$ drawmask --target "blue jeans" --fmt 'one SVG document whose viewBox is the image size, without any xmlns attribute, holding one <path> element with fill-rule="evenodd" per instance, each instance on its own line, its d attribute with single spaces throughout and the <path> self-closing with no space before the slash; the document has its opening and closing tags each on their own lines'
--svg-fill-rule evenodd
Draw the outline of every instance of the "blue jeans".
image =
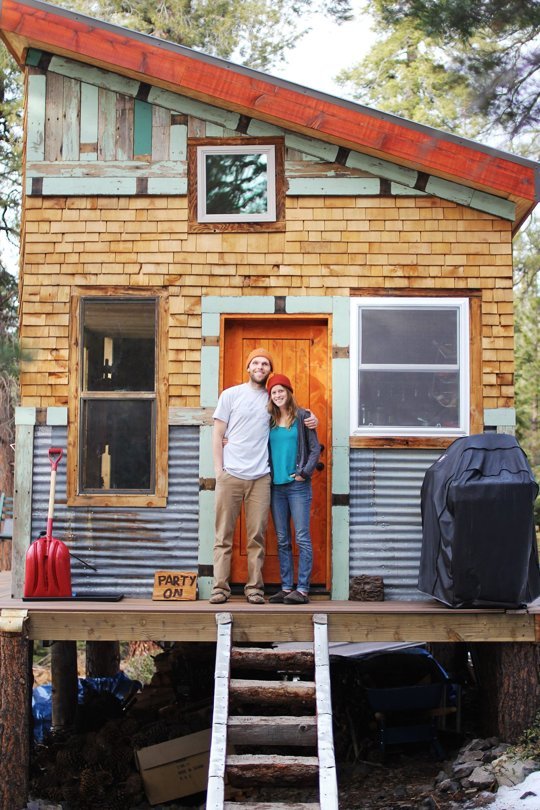
<svg viewBox="0 0 540 810">
<path fill-rule="evenodd" d="M 292 549 L 291 524 L 292 519 L 295 531 L 295 538 L 299 551 L 298 579 L 297 588 L 308 594 L 309 589 L 313 558 L 310 531 L 310 509 L 312 497 L 312 488 L 310 480 L 277 485 L 272 484 L 271 491 L 271 510 L 277 537 L 281 579 L 283 590 L 292 590 L 294 573 Z"/>
</svg>

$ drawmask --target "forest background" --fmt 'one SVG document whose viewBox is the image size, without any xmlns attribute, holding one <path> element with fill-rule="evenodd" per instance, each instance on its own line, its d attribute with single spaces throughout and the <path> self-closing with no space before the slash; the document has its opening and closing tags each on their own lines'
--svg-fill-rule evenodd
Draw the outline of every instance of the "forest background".
<svg viewBox="0 0 540 810">
<path fill-rule="evenodd" d="M 540 158 L 540 3 L 536 0 L 372 0 L 368 3 L 363 0 L 159 0 L 63 0 L 59 5 L 293 80 L 287 69 L 287 61 L 312 28 L 338 24 L 355 32 L 358 46 L 350 49 L 350 63 L 334 79 L 345 98 L 536 160 Z M 22 350 L 17 340 L 17 281 L 11 257 L 17 252 L 20 220 L 23 98 L 21 73 L 4 46 L 0 44 L 0 239 L 5 248 L 0 256 L 0 491 L 12 492 L 14 412 L 18 394 L 17 379 Z M 514 242 L 517 435 L 540 479 L 540 217 L 532 216 Z M 371 46 L 366 50 L 366 20 L 371 22 Z M 327 38 L 327 58 L 331 62 L 332 39 Z M 314 58 L 325 63 L 325 54 L 315 53 Z M 365 53 L 355 64 L 354 54 Z"/>
</svg>

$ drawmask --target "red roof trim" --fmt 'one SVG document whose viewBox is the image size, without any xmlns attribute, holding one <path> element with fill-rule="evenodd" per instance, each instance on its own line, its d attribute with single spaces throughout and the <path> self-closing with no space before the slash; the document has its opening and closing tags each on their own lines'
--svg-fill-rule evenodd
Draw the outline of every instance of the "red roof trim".
<svg viewBox="0 0 540 810">
<path fill-rule="evenodd" d="M 145 82 L 176 88 L 187 95 L 272 122 L 283 127 L 328 140 L 461 183 L 508 196 L 513 196 L 536 202 L 535 168 L 505 156 L 447 138 L 437 130 L 415 129 L 377 114 L 370 115 L 364 107 L 350 108 L 325 98 L 272 82 L 271 77 L 247 75 L 230 63 L 219 64 L 172 49 L 149 37 L 133 38 L 128 30 L 83 18 L 52 6 L 47 9 L 10 0 L 1 0 L 0 27 L 4 32 L 17 34 L 34 47 L 90 61 L 113 71 L 137 74 Z"/>
</svg>

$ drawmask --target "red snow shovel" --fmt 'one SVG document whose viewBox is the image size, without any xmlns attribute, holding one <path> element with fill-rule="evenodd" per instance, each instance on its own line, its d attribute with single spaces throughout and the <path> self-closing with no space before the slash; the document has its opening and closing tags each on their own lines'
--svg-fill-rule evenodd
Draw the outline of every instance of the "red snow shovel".
<svg viewBox="0 0 540 810">
<path fill-rule="evenodd" d="M 26 565 L 24 591 L 24 597 L 72 597 L 71 580 L 70 555 L 67 545 L 52 536 L 53 518 L 57 467 L 64 453 L 61 448 L 50 448 L 48 452 L 51 468 L 51 477 L 47 524 L 47 530 L 45 536 L 41 536 L 30 545 L 26 555 Z"/>
</svg>

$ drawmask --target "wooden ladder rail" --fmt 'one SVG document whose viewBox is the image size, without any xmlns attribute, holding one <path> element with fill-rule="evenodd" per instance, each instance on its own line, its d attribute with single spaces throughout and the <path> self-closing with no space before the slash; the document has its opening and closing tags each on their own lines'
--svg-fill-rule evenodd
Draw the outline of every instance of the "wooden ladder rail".
<svg viewBox="0 0 540 810">
<path fill-rule="evenodd" d="M 337 778 L 333 737 L 330 672 L 328 641 L 328 622 L 326 614 L 313 614 L 316 697 L 317 732 L 317 745 L 319 764 L 319 792 L 320 806 L 326 810 L 338 810 L 338 797 Z"/>
<path fill-rule="evenodd" d="M 225 780 L 229 694 L 231 648 L 232 640 L 232 615 L 228 613 L 216 613 L 217 632 L 214 695 L 212 730 L 206 806 L 207 810 L 223 810 L 225 797 Z"/>
<path fill-rule="evenodd" d="M 319 793 L 319 805 L 291 804 L 289 808 L 323 808 L 327 810 L 338 810 L 338 792 L 333 739 L 329 659 L 328 646 L 327 619 L 326 614 L 315 614 L 313 618 L 314 630 L 314 649 L 316 728 L 318 759 Z M 226 807 L 249 806 L 225 802 L 225 778 L 227 763 L 227 732 L 229 721 L 229 699 L 232 635 L 232 614 L 220 613 L 216 615 L 217 627 L 217 642 L 215 676 L 214 707 L 206 810 L 222 810 Z M 276 809 L 285 806 L 276 804 Z M 303 732 L 310 730 L 303 727 Z M 265 804 L 266 808 L 273 804 Z"/>
</svg>

